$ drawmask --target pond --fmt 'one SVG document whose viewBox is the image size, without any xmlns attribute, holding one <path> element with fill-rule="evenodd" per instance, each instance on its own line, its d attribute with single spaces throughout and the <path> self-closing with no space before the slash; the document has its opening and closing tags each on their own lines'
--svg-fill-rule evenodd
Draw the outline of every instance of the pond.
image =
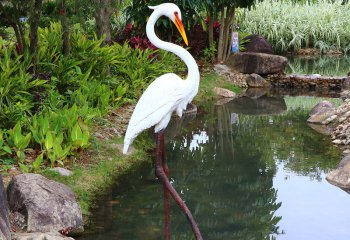
<svg viewBox="0 0 350 240">
<path fill-rule="evenodd" d="M 309 97 L 296 97 L 264 95 L 258 99 L 252 99 L 247 97 L 239 98 L 220 106 L 210 103 L 204 112 L 181 119 L 174 117 L 166 132 L 167 146 L 167 155 L 172 183 L 190 208 L 201 229 L 204 239 L 216 240 L 235 239 L 321 240 L 335 239 L 340 240 L 350 239 L 350 196 L 340 189 L 328 183 L 325 179 L 326 174 L 337 165 L 341 157 L 340 151 L 332 145 L 329 138 L 314 131 L 306 122 L 308 110 L 321 98 Z M 164 214 L 162 185 L 154 177 L 154 164 L 145 164 L 124 178 L 121 186 L 111 188 L 110 192 L 98 202 L 92 217 L 92 228 L 81 239 L 163 239 Z M 171 239 L 193 239 L 190 226 L 173 200 L 171 206 Z"/>
<path fill-rule="evenodd" d="M 286 73 L 293 73 L 314 74 L 318 74 L 326 76 L 346 76 L 350 71 L 350 55 L 333 55 L 335 56 L 329 55 L 331 56 L 316 56 L 312 57 L 308 56 L 288 56 L 288 63 L 286 69 Z"/>
</svg>

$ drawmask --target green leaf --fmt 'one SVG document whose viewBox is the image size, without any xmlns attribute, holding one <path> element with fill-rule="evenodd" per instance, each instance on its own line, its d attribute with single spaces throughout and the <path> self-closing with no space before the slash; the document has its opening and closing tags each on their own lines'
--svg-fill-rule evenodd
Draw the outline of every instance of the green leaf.
<svg viewBox="0 0 350 240">
<path fill-rule="evenodd" d="M 31 138 L 31 133 L 28 133 L 24 138 L 23 136 L 19 143 L 19 149 L 23 149 L 27 148 L 28 144 L 29 145 Z"/>
<path fill-rule="evenodd" d="M 80 141 L 82 140 L 82 132 L 80 127 L 78 123 L 76 123 L 73 128 L 71 134 L 71 138 L 73 142 Z"/>
<path fill-rule="evenodd" d="M 48 150 L 52 148 L 53 146 L 53 136 L 51 132 L 47 132 L 45 140 L 45 148 Z"/>
<path fill-rule="evenodd" d="M 41 153 L 41 154 L 37 156 L 37 157 L 33 163 L 33 165 L 32 163 L 35 173 L 38 169 L 39 171 L 40 166 L 43 161 L 43 153 Z"/>
<path fill-rule="evenodd" d="M 11 154 L 12 154 L 12 151 L 10 147 L 6 145 L 4 147 L 3 145 L 2 151 L 3 149 L 6 153 Z"/>
<path fill-rule="evenodd" d="M 22 137 L 21 132 L 21 127 L 19 123 L 17 123 L 14 128 L 13 131 L 14 129 L 13 134 L 13 140 L 16 147 L 18 147 L 20 141 Z"/>
<path fill-rule="evenodd" d="M 30 169 L 29 168 L 29 167 L 24 164 L 20 163 L 19 162 L 19 166 L 23 173 L 28 173 Z"/>
<path fill-rule="evenodd" d="M 82 140 L 82 146 L 87 146 L 88 145 L 89 137 L 89 132 L 88 131 L 84 131 L 83 133 Z"/>
</svg>

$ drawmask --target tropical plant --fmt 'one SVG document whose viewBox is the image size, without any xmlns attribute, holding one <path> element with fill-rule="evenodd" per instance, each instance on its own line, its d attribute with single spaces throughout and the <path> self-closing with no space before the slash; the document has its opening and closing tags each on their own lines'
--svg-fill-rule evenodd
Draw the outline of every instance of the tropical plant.
<svg viewBox="0 0 350 240">
<path fill-rule="evenodd" d="M 267 0 L 265 1 L 257 1 L 255 7 L 245 13 L 241 21 L 241 26 L 244 31 L 264 36 L 269 40 L 277 52 L 297 51 L 302 48 L 317 48 L 324 52 L 332 50 L 341 50 L 347 53 L 350 49 L 350 4 L 339 1 L 324 0 L 300 3 L 290 0 L 285 0 L 273 1 Z"/>
</svg>

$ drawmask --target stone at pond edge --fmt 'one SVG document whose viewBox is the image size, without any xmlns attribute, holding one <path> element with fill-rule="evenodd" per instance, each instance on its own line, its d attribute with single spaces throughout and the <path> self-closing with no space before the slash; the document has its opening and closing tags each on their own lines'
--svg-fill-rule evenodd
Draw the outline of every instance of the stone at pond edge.
<svg viewBox="0 0 350 240">
<path fill-rule="evenodd" d="M 81 210 L 74 193 L 66 186 L 60 183 L 48 179 L 38 174 L 22 174 L 13 177 L 7 189 L 8 200 L 11 212 L 18 212 L 26 217 L 27 232 L 44 232 L 59 231 L 64 229 L 71 228 L 70 233 L 75 234 L 80 233 L 84 230 L 83 225 L 83 220 Z"/>
<path fill-rule="evenodd" d="M 277 73 L 283 72 L 286 66 L 288 61 L 286 57 L 271 54 L 259 53 L 244 52 L 240 53 L 231 54 L 227 61 L 227 65 L 233 69 L 241 73 L 249 73 L 247 74 L 256 73 L 262 75 L 272 74 Z"/>
<path fill-rule="evenodd" d="M 247 83 L 249 87 L 256 88 L 262 88 L 269 87 L 271 86 L 269 82 L 267 81 L 262 77 L 259 74 L 253 73 L 247 77 Z"/>
<path fill-rule="evenodd" d="M 330 172 L 327 176 L 326 179 L 332 184 L 345 190 L 350 191 L 350 155 L 348 155 L 344 157 L 338 165 L 338 167 Z"/>
<path fill-rule="evenodd" d="M 236 94 L 233 92 L 227 89 L 216 87 L 214 87 L 213 92 L 214 90 L 214 94 L 215 92 L 218 96 L 226 98 L 232 98 L 236 97 Z"/>
<path fill-rule="evenodd" d="M 0 175 L 0 239 L 6 240 L 10 240 L 11 238 L 10 228 L 9 215 L 9 207 L 8 205 L 6 196 L 3 181 L 1 173 Z"/>
<path fill-rule="evenodd" d="M 335 112 L 336 112 L 335 108 L 330 102 L 326 101 L 321 101 L 323 102 L 318 103 L 311 111 L 309 115 L 310 116 L 307 120 L 307 122 L 311 123 L 322 124 L 328 124 L 335 119 Z"/>
<path fill-rule="evenodd" d="M 325 101 L 322 101 L 314 106 L 310 112 L 309 115 L 310 116 L 314 115 L 324 110 L 324 109 L 328 110 L 326 109 L 334 109 L 334 107 L 332 103 L 328 101 L 324 100 Z"/>
<path fill-rule="evenodd" d="M 13 236 L 12 240 L 74 240 L 73 238 L 65 236 L 55 232 L 43 233 L 37 232 L 35 233 L 15 233 Z"/>
</svg>

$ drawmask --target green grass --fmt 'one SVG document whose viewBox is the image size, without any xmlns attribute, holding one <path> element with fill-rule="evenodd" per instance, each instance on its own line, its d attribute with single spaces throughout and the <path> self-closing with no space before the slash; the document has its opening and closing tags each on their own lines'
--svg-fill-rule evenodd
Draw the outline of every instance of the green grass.
<svg viewBox="0 0 350 240">
<path fill-rule="evenodd" d="M 201 75 L 201 77 L 198 94 L 197 95 L 194 99 L 197 105 L 200 105 L 205 102 L 216 97 L 215 93 L 213 91 L 214 87 L 219 87 L 227 89 L 232 91 L 236 93 L 240 93 L 241 89 L 230 82 L 223 77 L 214 72 L 209 72 Z"/>
<path fill-rule="evenodd" d="M 116 144 L 121 144 L 123 140 L 121 137 L 106 141 L 96 141 L 94 149 L 90 149 L 87 160 L 85 161 L 79 160 L 72 169 L 73 175 L 68 177 L 60 176 L 59 174 L 49 170 L 44 170 L 43 175 L 49 178 L 62 183 L 70 187 L 76 194 L 80 204 L 86 222 L 88 222 L 91 208 L 93 207 L 96 197 L 103 195 L 110 186 L 117 183 L 117 179 L 130 171 L 145 161 L 151 161 L 151 159 L 147 152 L 153 145 L 148 143 L 149 138 L 147 134 L 143 134 L 135 143 L 137 149 L 131 156 L 125 156 L 116 149 Z"/>
</svg>

